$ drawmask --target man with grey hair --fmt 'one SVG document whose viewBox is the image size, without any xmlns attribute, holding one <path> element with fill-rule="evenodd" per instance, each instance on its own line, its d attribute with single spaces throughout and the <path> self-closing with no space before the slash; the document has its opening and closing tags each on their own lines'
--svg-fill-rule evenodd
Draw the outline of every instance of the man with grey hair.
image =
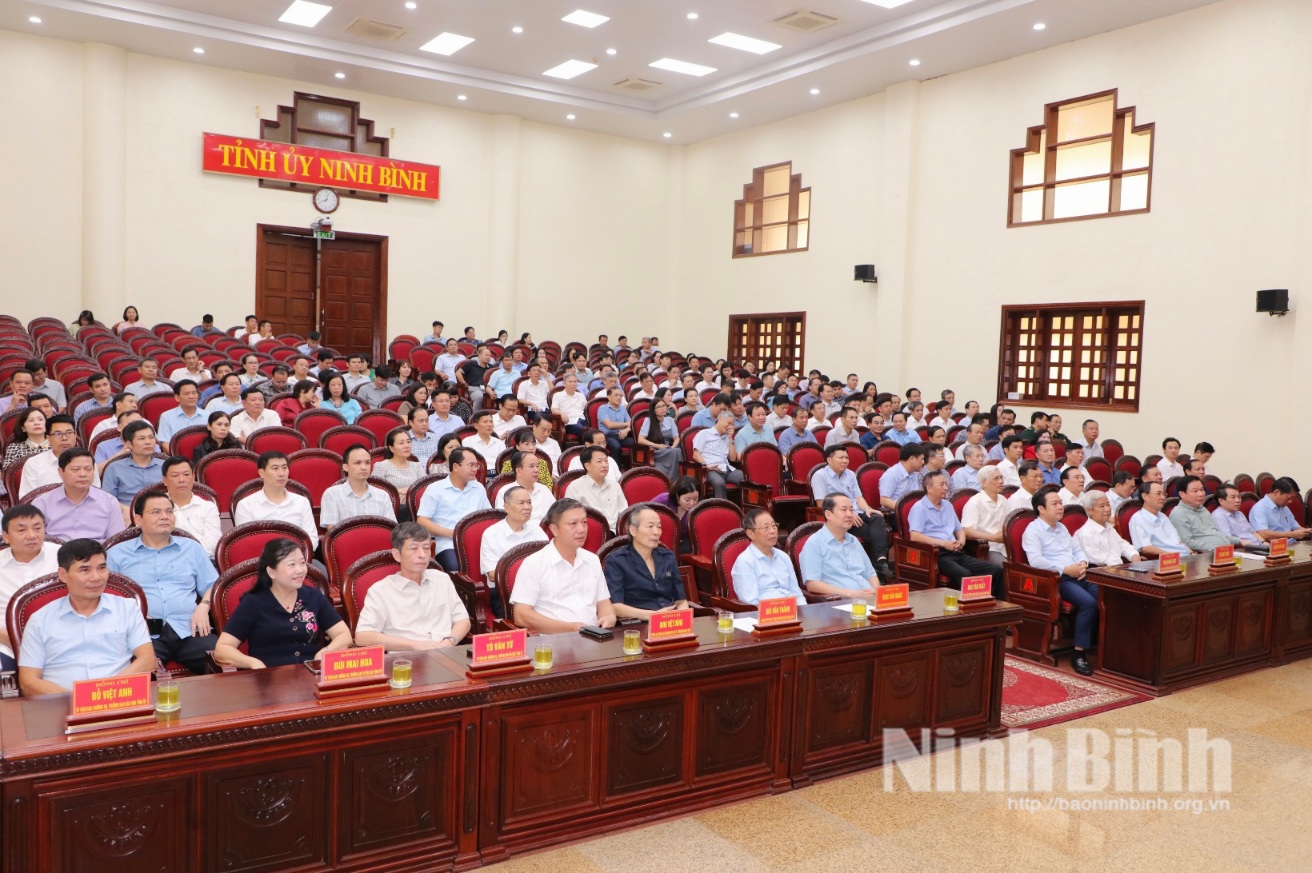
<svg viewBox="0 0 1312 873">
<path fill-rule="evenodd" d="M 1079 497 L 1079 501 L 1086 511 L 1089 520 L 1075 533 L 1075 539 L 1088 558 L 1091 565 L 1106 566 L 1142 560 L 1137 551 L 1118 534 L 1112 521 L 1112 508 L 1107 494 L 1100 491 L 1085 491 Z"/>
<path fill-rule="evenodd" d="M 1006 558 L 1003 540 L 1003 527 L 1008 511 L 1008 501 L 1001 493 L 1004 483 L 1002 474 L 995 465 L 981 467 L 978 472 L 979 493 L 971 497 L 963 508 L 961 522 L 967 538 L 988 543 L 988 559 L 992 564 L 1002 565 Z"/>
<path fill-rule="evenodd" d="M 652 612 L 686 608 L 688 603 L 680 576 L 676 554 L 661 543 L 662 521 L 660 514 L 649 505 L 639 504 L 630 515 L 628 522 L 629 543 L 609 552 L 603 567 L 613 609 L 619 618 L 650 619 Z"/>
<path fill-rule="evenodd" d="M 547 537 L 541 525 L 533 520 L 534 506 L 534 491 L 518 483 L 503 489 L 498 496 L 499 509 L 504 507 L 506 517 L 484 530 L 480 545 L 480 565 L 491 593 L 491 609 L 498 618 L 504 618 L 504 611 L 500 596 L 495 590 L 494 571 L 499 560 L 513 547 L 528 542 L 546 541 Z M 554 503 L 554 499 L 543 511 L 544 515 Z M 544 487 L 534 482 L 537 487 Z"/>
<path fill-rule="evenodd" d="M 978 422 L 969 424 L 965 433 L 965 441 L 957 450 L 955 454 L 955 460 L 966 460 L 966 450 L 970 447 L 978 447 L 983 451 L 984 436 L 985 428 L 983 424 Z"/>
<path fill-rule="evenodd" d="M 979 474 L 984 466 L 985 454 L 982 446 L 968 443 L 961 448 L 960 456 L 966 465 L 952 473 L 950 494 L 954 494 L 963 489 L 970 489 L 979 490 L 980 486 Z"/>
<path fill-rule="evenodd" d="M 707 482 L 711 485 L 715 498 L 724 499 L 727 494 L 726 484 L 740 484 L 743 480 L 743 472 L 732 467 L 731 462 L 738 460 L 738 453 L 732 442 L 734 415 L 726 410 L 720 412 L 713 426 L 697 433 L 693 440 L 693 460 L 703 465 Z"/>
<path fill-rule="evenodd" d="M 471 624 L 466 610 L 449 576 L 444 571 L 428 568 L 433 552 L 431 535 L 418 523 L 406 522 L 397 526 L 391 533 L 392 556 L 399 566 L 397 572 L 373 584 L 368 590 L 356 627 L 357 640 L 363 645 L 384 645 L 388 651 L 420 651 L 457 645 L 470 630 Z"/>
</svg>

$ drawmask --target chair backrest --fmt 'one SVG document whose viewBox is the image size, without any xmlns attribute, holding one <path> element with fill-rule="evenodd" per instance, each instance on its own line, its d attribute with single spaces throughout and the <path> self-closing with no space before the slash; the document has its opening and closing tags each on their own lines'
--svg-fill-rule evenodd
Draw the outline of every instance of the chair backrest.
<svg viewBox="0 0 1312 873">
<path fill-rule="evenodd" d="M 980 492 L 976 489 L 970 488 L 963 488 L 953 493 L 950 499 L 959 521 L 961 519 L 966 503 L 975 495 Z M 877 504 L 870 504 L 873 506 Z"/>
<path fill-rule="evenodd" d="M 308 441 L 304 434 L 292 428 L 278 426 L 263 428 L 252 433 L 247 439 L 246 448 L 257 455 L 267 451 L 278 451 L 289 455 L 295 452 L 308 447 Z"/>
<path fill-rule="evenodd" d="M 661 494 L 669 493 L 671 483 L 666 475 L 654 467 L 641 466 L 632 468 L 622 475 L 620 484 L 627 503 L 632 504 L 650 501 Z"/>
<path fill-rule="evenodd" d="M 95 408 L 81 415 L 77 421 L 77 428 L 82 445 L 88 445 L 92 432 L 97 425 L 111 417 L 112 410 L 104 408 Z M 12 435 L 12 426 L 8 431 Z M 5 439 L 0 439 L 1 443 Z"/>
<path fill-rule="evenodd" d="M 1261 472 L 1255 477 L 1256 489 L 1256 493 L 1260 496 L 1265 496 L 1270 493 L 1274 486 L 1276 479 L 1273 474 L 1266 472 Z"/>
<path fill-rule="evenodd" d="M 549 545 L 541 540 L 517 545 L 508 550 L 499 560 L 494 572 L 497 590 L 502 600 L 507 621 L 513 624 L 513 608 L 510 602 L 519 569 L 524 559 Z"/>
<path fill-rule="evenodd" d="M 1180 504 L 1180 499 L 1177 495 L 1173 497 L 1170 497 L 1165 500 L 1162 511 L 1165 516 L 1169 518 L 1176 507 Z"/>
<path fill-rule="evenodd" d="M 674 552 L 678 553 L 680 527 L 677 513 L 670 507 L 662 503 L 647 502 L 643 503 L 631 503 L 617 518 L 615 533 L 619 536 L 628 536 L 628 523 L 633 513 L 640 508 L 652 509 L 661 516 L 661 543 Z"/>
<path fill-rule="evenodd" d="M 428 474 L 412 483 L 406 497 L 406 505 L 412 517 L 417 518 L 420 504 L 424 493 L 429 486 L 448 477 L 444 474 Z"/>
<path fill-rule="evenodd" d="M 1086 512 L 1082 505 L 1076 505 L 1072 504 L 1064 507 L 1061 523 L 1066 527 L 1071 536 L 1074 536 L 1084 525 L 1089 520 Z"/>
<path fill-rule="evenodd" d="M 138 410 L 141 414 L 153 427 L 157 428 L 160 416 L 166 411 L 179 406 L 178 400 L 172 393 L 168 392 L 148 395 L 139 402 Z"/>
<path fill-rule="evenodd" d="M 1125 471 L 1137 478 L 1143 466 L 1139 459 L 1135 456 L 1126 454 L 1120 457 L 1114 464 L 1114 472 L 1118 472 Z"/>
<path fill-rule="evenodd" d="M 258 478 L 257 455 L 244 449 L 223 449 L 205 455 L 197 465 L 196 480 L 213 489 L 216 495 L 220 513 L 231 514 L 232 495 L 237 486 L 250 480 Z"/>
<path fill-rule="evenodd" d="M 67 594 L 67 587 L 59 578 L 58 573 L 39 577 L 18 589 L 10 599 L 6 617 L 6 627 L 13 650 L 19 652 L 21 645 L 21 637 L 27 623 L 33 615 L 43 607 Z M 129 578 L 110 571 L 105 593 L 135 599 L 139 605 L 144 619 L 148 615 L 146 597 L 143 590 Z"/>
<path fill-rule="evenodd" d="M 732 570 L 735 562 L 751 544 L 745 532 L 740 529 L 727 531 L 714 543 L 712 558 L 714 570 L 713 575 L 713 593 L 718 596 L 737 599 L 732 580 Z"/>
<path fill-rule="evenodd" d="M 784 549 L 793 565 L 794 572 L 801 586 L 805 587 L 805 581 L 802 577 L 800 565 L 800 554 L 808 539 L 824 526 L 823 522 L 813 521 L 796 526 L 789 534 L 785 543 Z"/>
<path fill-rule="evenodd" d="M 923 490 L 913 490 L 905 493 L 897 499 L 895 506 L 895 515 L 898 525 L 898 530 L 905 536 L 909 536 L 910 532 L 909 523 L 909 517 L 911 510 L 918 501 L 927 495 Z"/>
<path fill-rule="evenodd" d="M 341 600 L 348 624 L 353 634 L 370 587 L 379 581 L 399 571 L 400 566 L 389 550 L 379 550 L 360 557 L 345 570 L 341 591 Z"/>
<path fill-rule="evenodd" d="M 783 455 L 776 446 L 769 443 L 756 443 L 747 447 L 740 458 L 745 478 L 748 482 L 769 488 L 774 496 L 782 496 L 784 492 Z"/>
<path fill-rule="evenodd" d="M 686 461 L 693 461 L 693 442 L 697 434 L 706 429 L 704 426 L 691 426 L 680 432 L 680 446 L 683 456 Z"/>
<path fill-rule="evenodd" d="M 1111 463 L 1105 458 L 1092 458 L 1085 462 L 1084 466 L 1086 473 L 1090 479 L 1106 481 L 1110 482 L 1113 474 L 1113 469 Z"/>
<path fill-rule="evenodd" d="M 485 568 L 481 566 L 481 543 L 484 533 L 491 527 L 506 517 L 505 511 L 493 509 L 475 511 L 459 520 L 455 526 L 453 538 L 459 570 L 462 574 L 475 581 L 481 581 L 493 568 Z"/>
<path fill-rule="evenodd" d="M 1141 510 L 1143 505 L 1141 500 L 1135 499 L 1128 499 L 1121 502 L 1117 507 L 1115 519 L 1115 527 L 1119 535 L 1128 542 L 1132 539 L 1129 530 L 1129 523 L 1134 514 Z"/>
<path fill-rule="evenodd" d="M 587 446 L 579 445 L 575 445 L 563 450 L 557 462 L 556 469 L 557 477 L 567 472 L 569 464 L 576 457 L 578 457 Z"/>
<path fill-rule="evenodd" d="M 515 482 L 515 476 L 511 473 L 502 473 L 492 478 L 490 482 L 486 486 L 489 502 L 495 505 L 497 499 L 500 493 Z"/>
<path fill-rule="evenodd" d="M 1249 517 L 1252 509 L 1262 498 L 1254 492 L 1241 492 L 1241 510 L 1246 518 Z"/>
<path fill-rule="evenodd" d="M 176 431 L 169 442 L 170 454 L 186 458 L 190 461 L 194 456 L 196 447 L 208 436 L 208 429 L 203 425 L 191 425 Z"/>
<path fill-rule="evenodd" d="M 394 429 L 405 425 L 405 420 L 397 413 L 388 409 L 381 408 L 366 410 L 356 419 L 355 426 L 368 430 L 375 437 L 375 446 L 385 446 L 387 434 Z"/>
<path fill-rule="evenodd" d="M 1030 509 L 1020 509 L 1011 512 L 1004 522 L 1004 545 L 1008 560 L 1017 563 L 1028 564 L 1028 559 L 1024 551 L 1022 542 L 1024 533 L 1029 524 L 1035 522 L 1038 518 L 1036 510 Z"/>
<path fill-rule="evenodd" d="M 265 545 L 274 539 L 291 539 L 299 545 L 308 561 L 313 551 L 309 535 L 298 527 L 287 522 L 267 520 L 236 526 L 222 535 L 216 547 L 214 561 L 221 573 L 245 560 L 258 559 Z"/>
<path fill-rule="evenodd" d="M 714 544 L 726 533 L 732 530 L 741 528 L 743 513 L 739 507 L 728 500 L 711 498 L 699 502 L 688 514 L 690 542 L 692 551 L 709 559 L 713 557 Z"/>
<path fill-rule="evenodd" d="M 304 434 L 309 445 L 316 446 L 320 445 L 320 438 L 324 432 L 336 427 L 345 425 L 345 420 L 336 410 L 319 408 L 304 410 L 296 416 L 293 425 L 294 429 Z"/>
<path fill-rule="evenodd" d="M 347 569 L 359 559 L 379 551 L 391 552 L 391 536 L 396 524 L 389 519 L 378 516 L 358 516 L 340 523 L 325 533 L 322 539 L 324 560 L 328 573 L 330 586 L 337 592 L 342 593 Z"/>
<path fill-rule="evenodd" d="M 1115 465 L 1118 460 L 1124 455 L 1124 450 L 1122 445 L 1118 440 L 1112 439 L 1106 439 L 1101 441 L 1103 456 L 1111 465 Z"/>
<path fill-rule="evenodd" d="M 564 498 L 568 486 L 577 480 L 587 475 L 585 470 L 579 469 L 562 473 L 556 480 L 554 487 L 554 494 L 557 500 Z"/>
<path fill-rule="evenodd" d="M 1170 497 L 1178 496 L 1180 485 L 1184 478 L 1183 476 L 1175 476 L 1165 481 L 1164 487 L 1165 493 Z"/>
<path fill-rule="evenodd" d="M 792 480 L 798 482 L 809 483 L 811 475 L 815 468 L 824 463 L 824 454 L 819 445 L 811 443 L 800 443 L 793 446 L 788 453 L 788 468 Z"/>
<path fill-rule="evenodd" d="M 318 448 L 333 452 L 340 457 L 351 445 L 362 444 L 371 449 L 377 447 L 377 442 L 372 432 L 362 427 L 351 425 L 341 425 L 327 430 L 319 435 Z"/>
<path fill-rule="evenodd" d="M 846 448 L 849 458 L 849 469 L 856 470 L 868 461 L 868 455 L 865 449 L 857 443 L 847 443 Z"/>
<path fill-rule="evenodd" d="M 869 461 L 856 470 L 857 481 L 862 496 L 871 507 L 879 508 L 881 504 L 879 490 L 879 483 L 887 467 L 882 461 Z"/>
<path fill-rule="evenodd" d="M 1149 454 L 1143 461 L 1143 466 L 1156 466 L 1163 458 L 1163 456 L 1159 454 Z"/>
<path fill-rule="evenodd" d="M 344 478 L 341 455 L 328 450 L 311 448 L 300 450 L 289 455 L 289 470 L 291 479 L 304 485 L 309 493 L 309 500 L 318 518 L 318 511 L 321 506 L 323 492 Z"/>
<path fill-rule="evenodd" d="M 632 541 L 631 537 L 627 535 L 614 536 L 603 544 L 597 552 L 597 556 L 604 570 L 608 557 L 619 548 L 630 544 Z"/>
<path fill-rule="evenodd" d="M 606 540 L 612 536 L 608 521 L 600 511 L 590 506 L 584 506 L 588 531 L 586 539 L 582 548 L 587 551 L 596 552 Z M 549 540 L 555 537 L 545 521 L 541 525 Z"/>
<path fill-rule="evenodd" d="M 1253 477 L 1244 473 L 1239 473 L 1233 479 L 1233 485 L 1242 492 L 1251 492 L 1256 493 L 1257 489 L 1256 483 Z"/>
</svg>

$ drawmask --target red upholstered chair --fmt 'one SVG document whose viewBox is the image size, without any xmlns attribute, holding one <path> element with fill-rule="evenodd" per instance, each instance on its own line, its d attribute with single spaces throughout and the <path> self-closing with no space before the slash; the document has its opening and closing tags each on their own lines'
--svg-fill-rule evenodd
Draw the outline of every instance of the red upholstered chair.
<svg viewBox="0 0 1312 873">
<path fill-rule="evenodd" d="M 504 473 L 493 477 L 491 481 L 486 486 L 489 502 L 495 505 L 498 495 L 509 486 L 515 483 L 515 477 L 509 473 Z"/>
<path fill-rule="evenodd" d="M 1146 456 L 1143 462 L 1143 466 L 1156 466 L 1163 458 L 1163 456 L 1159 454 L 1151 454 Z"/>
<path fill-rule="evenodd" d="M 342 425 L 323 432 L 319 437 L 318 448 L 333 452 L 340 458 L 351 445 L 361 444 L 370 449 L 377 447 L 377 442 L 372 432 L 362 427 L 351 425 Z"/>
<path fill-rule="evenodd" d="M 1261 498 L 1270 493 L 1274 486 L 1276 479 L 1274 475 L 1268 472 L 1261 472 L 1255 477 L 1256 487 L 1256 492 Z"/>
<path fill-rule="evenodd" d="M 668 506 L 661 503 L 647 502 L 631 504 L 618 516 L 616 524 L 616 535 L 622 537 L 628 535 L 628 525 L 631 515 L 640 507 L 655 510 L 661 517 L 661 544 L 678 554 L 679 524 L 677 514 Z M 689 571 L 688 582 L 693 580 Z M 685 565 L 681 565 L 681 570 L 688 569 Z"/>
<path fill-rule="evenodd" d="M 101 422 L 111 417 L 112 410 L 96 408 L 85 413 L 77 419 L 77 427 L 81 444 L 85 446 L 90 442 L 92 430 Z M 0 442 L 7 442 L 8 436 L 12 434 L 13 425 L 9 424 L 4 436 L 0 438 Z M 4 418 L 0 416 L 0 424 L 5 424 Z M 18 410 L 11 410 L 12 413 Z"/>
<path fill-rule="evenodd" d="M 849 469 L 856 470 L 870 459 L 865 449 L 856 443 L 848 443 L 846 447 L 849 457 Z"/>
<path fill-rule="evenodd" d="M 1164 489 L 1169 498 L 1178 496 L 1180 485 L 1183 480 L 1184 476 L 1175 476 L 1165 481 Z"/>
<path fill-rule="evenodd" d="M 222 535 L 216 547 L 214 560 L 219 571 L 223 572 L 241 562 L 259 557 L 264 547 L 269 541 L 277 539 L 290 539 L 299 544 L 308 561 L 313 551 L 309 536 L 299 528 L 287 522 L 273 521 L 261 521 L 236 526 Z"/>
<path fill-rule="evenodd" d="M 1072 648 L 1072 629 L 1066 620 L 1073 612 L 1073 606 L 1059 597 L 1059 573 L 1036 569 L 1030 565 L 1023 547 L 1023 536 L 1027 527 L 1039 518 L 1032 508 L 1013 511 L 1004 523 L 1004 543 L 1007 554 L 1004 570 L 1009 602 L 1022 608 L 1023 615 L 1013 641 L 1012 653 L 1053 667 L 1057 663 L 1053 653 L 1060 654 Z M 1066 506 L 1061 522 L 1073 536 L 1088 519 L 1081 506 Z"/>
<path fill-rule="evenodd" d="M 202 425 L 192 425 L 176 431 L 170 441 L 170 455 L 186 458 L 190 461 L 194 456 L 196 447 L 208 436 L 207 428 Z"/>
<path fill-rule="evenodd" d="M 824 453 L 820 445 L 811 443 L 799 443 L 791 448 L 788 454 L 787 464 L 790 478 L 786 482 L 788 493 L 810 497 L 810 479 L 816 467 L 824 463 Z"/>
<path fill-rule="evenodd" d="M 387 434 L 392 430 L 405 424 L 405 420 L 397 413 L 389 409 L 382 408 L 366 410 L 357 418 L 354 426 L 366 429 L 373 435 L 377 446 L 385 445 Z"/>
<path fill-rule="evenodd" d="M 595 553 L 605 541 L 611 538 L 613 534 L 605 517 L 601 512 L 591 507 L 585 506 L 588 533 L 582 549 Z M 549 526 L 544 521 L 541 526 L 547 535 L 549 540 L 555 538 Z"/>
<path fill-rule="evenodd" d="M 1261 498 L 1256 492 L 1241 492 L 1241 510 L 1246 518 L 1249 517 L 1252 509 Z"/>
<path fill-rule="evenodd" d="M 266 451 L 279 451 L 288 455 L 308 447 L 308 442 L 304 434 L 292 428 L 282 427 L 266 427 L 252 433 L 247 439 L 246 448 L 257 455 L 261 454 Z"/>
<path fill-rule="evenodd" d="M 439 352 L 432 346 L 420 345 L 411 350 L 409 357 L 410 362 L 414 368 L 416 374 L 435 371 L 435 361 Z"/>
<path fill-rule="evenodd" d="M 734 563 L 751 545 L 746 533 L 740 528 L 724 533 L 714 544 L 712 552 L 713 568 L 711 606 L 717 609 L 724 609 L 736 612 L 750 612 L 756 610 L 756 606 L 741 600 L 733 588 L 732 571 Z"/>
<path fill-rule="evenodd" d="M 1143 465 L 1138 458 L 1132 455 L 1122 455 L 1113 465 L 1114 472 L 1126 472 L 1137 478 L 1139 475 Z"/>
<path fill-rule="evenodd" d="M 1235 487 L 1242 492 L 1251 492 L 1256 493 L 1257 489 L 1256 483 L 1252 476 L 1242 473 L 1235 475 L 1232 481 Z"/>
<path fill-rule="evenodd" d="M 399 571 L 400 566 L 393 556 L 390 549 L 376 551 L 363 556 L 350 565 L 345 572 L 342 587 L 342 605 L 345 619 L 354 634 L 369 588 L 377 582 Z"/>
<path fill-rule="evenodd" d="M 811 431 L 816 440 L 817 444 L 822 447 L 824 446 L 828 434 L 833 428 L 829 425 L 819 425 Z"/>
<path fill-rule="evenodd" d="M 497 620 L 496 624 L 499 629 L 506 629 L 518 627 L 514 622 L 513 608 L 510 602 L 518 571 L 524 559 L 548 545 L 549 544 L 539 541 L 514 546 L 499 560 L 497 566 L 493 570 L 497 593 L 501 597 L 505 614 L 507 618 L 503 620 Z"/>
<path fill-rule="evenodd" d="M 1137 499 L 1128 499 L 1123 501 L 1117 506 L 1114 523 L 1117 533 L 1127 542 L 1131 542 L 1129 527 L 1130 520 L 1142 507 L 1142 501 Z"/>
<path fill-rule="evenodd" d="M 1112 439 L 1100 440 L 1104 459 L 1115 468 L 1114 465 L 1125 453 L 1122 445 L 1118 440 Z"/>
<path fill-rule="evenodd" d="M 341 466 L 341 455 L 328 450 L 311 448 L 298 451 L 289 456 L 290 479 L 305 486 L 317 522 L 319 518 L 323 492 L 344 478 Z"/>
<path fill-rule="evenodd" d="M 225 449 L 209 453 L 202 458 L 197 466 L 196 473 L 197 481 L 211 488 L 215 493 L 220 513 L 231 515 L 233 491 L 240 485 L 253 479 L 258 479 L 257 456 L 252 452 L 242 449 Z"/>
<path fill-rule="evenodd" d="M 787 528 L 791 528 L 801 521 L 810 502 L 809 494 L 789 494 L 786 485 L 782 455 L 775 445 L 767 443 L 757 443 L 747 447 L 740 458 L 744 476 L 742 495 L 744 507 L 764 507 Z"/>
<path fill-rule="evenodd" d="M 663 472 L 653 467 L 642 466 L 634 467 L 622 475 L 620 485 L 628 504 L 647 502 L 662 494 L 668 493 L 672 484 Z"/>
<path fill-rule="evenodd" d="M 318 446 L 323 433 L 333 428 L 345 425 L 345 421 L 339 413 L 330 409 L 317 408 L 305 410 L 297 415 L 293 424 L 294 429 L 304 434 L 309 444 L 313 446 Z"/>
<path fill-rule="evenodd" d="M 565 474 L 568 470 L 569 465 L 574 459 L 580 455 L 586 446 L 576 445 L 568 448 L 564 449 L 557 462 L 556 469 L 556 476 L 558 477 Z"/>
<path fill-rule="evenodd" d="M 586 476 L 586 471 L 579 469 L 566 472 L 562 474 L 556 479 L 554 487 L 554 494 L 557 500 L 562 499 L 565 495 L 566 490 L 573 482 Z"/>
<path fill-rule="evenodd" d="M 418 512 L 424 491 L 433 484 L 446 478 L 445 474 L 429 474 L 417 480 L 411 485 L 406 498 L 406 504 L 413 518 L 418 518 Z"/>
<path fill-rule="evenodd" d="M 139 401 L 138 412 L 154 427 L 158 427 L 160 417 L 165 411 L 179 407 L 178 401 L 172 392 L 152 394 Z"/>
<path fill-rule="evenodd" d="M 688 521 L 691 551 L 680 556 L 680 561 L 693 567 L 695 580 L 702 595 L 701 602 L 708 602 L 713 593 L 714 545 L 722 535 L 732 530 L 741 528 L 743 513 L 739 507 L 730 501 L 712 498 L 700 501 L 688 514 Z"/>
<path fill-rule="evenodd" d="M 1087 474 L 1091 480 L 1097 480 L 1110 482 L 1113 475 L 1113 469 L 1111 464 L 1106 458 L 1092 458 L 1085 462 L 1084 466 Z"/>
<path fill-rule="evenodd" d="M 703 465 L 693 459 L 693 442 L 697 434 L 706 428 L 702 426 L 690 426 L 685 430 L 681 430 L 679 437 L 679 443 L 682 453 L 682 459 L 679 464 L 679 472 L 681 476 L 689 476 L 697 480 L 700 486 L 704 487 L 705 481 Z"/>
<path fill-rule="evenodd" d="M 222 633 L 236 608 L 242 596 L 252 588 L 258 576 L 258 558 L 247 560 L 233 566 L 219 575 L 213 587 L 212 598 L 215 632 Z M 310 566 L 303 584 L 318 588 L 322 591 L 327 591 L 327 581 L 316 567 Z M 241 651 L 246 652 L 245 642 L 240 647 Z M 234 668 L 223 668 L 228 672 Z"/>
<path fill-rule="evenodd" d="M 495 568 L 486 568 L 481 565 L 481 541 L 485 531 L 506 517 L 506 513 L 499 510 L 489 509 L 475 512 L 461 519 L 455 526 L 453 538 L 457 559 L 458 569 L 451 576 L 477 632 L 479 628 L 491 629 L 495 621 L 490 599 L 491 594 L 486 584 L 486 574 Z"/>
<path fill-rule="evenodd" d="M 377 516 L 358 516 L 341 523 L 325 533 L 322 539 L 324 560 L 328 573 L 329 585 L 335 600 L 339 597 L 345 602 L 342 592 L 347 570 L 359 559 L 378 551 L 391 551 L 391 536 L 396 524 L 389 519 Z"/>
</svg>

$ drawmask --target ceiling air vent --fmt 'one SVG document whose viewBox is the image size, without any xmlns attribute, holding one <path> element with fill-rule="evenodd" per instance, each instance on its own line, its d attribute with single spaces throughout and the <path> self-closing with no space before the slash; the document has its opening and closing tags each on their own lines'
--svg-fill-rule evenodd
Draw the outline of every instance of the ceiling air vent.
<svg viewBox="0 0 1312 873">
<path fill-rule="evenodd" d="M 636 93 L 640 93 L 647 92 L 662 87 L 663 83 L 653 81 L 635 77 L 631 77 L 614 84 L 614 87 Z"/>
<path fill-rule="evenodd" d="M 834 25 L 840 20 L 835 17 L 805 9 L 799 9 L 782 17 L 775 19 L 773 23 L 799 32 L 810 33 Z"/>
<path fill-rule="evenodd" d="M 364 18 L 356 18 L 345 28 L 345 32 L 362 38 L 384 41 L 394 41 L 398 40 L 409 32 L 406 28 L 383 22 Z"/>
</svg>

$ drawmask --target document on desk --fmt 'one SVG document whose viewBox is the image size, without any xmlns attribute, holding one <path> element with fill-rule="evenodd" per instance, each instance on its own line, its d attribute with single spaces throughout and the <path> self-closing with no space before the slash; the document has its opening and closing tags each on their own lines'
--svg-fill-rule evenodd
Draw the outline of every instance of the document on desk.
<svg viewBox="0 0 1312 873">
<path fill-rule="evenodd" d="M 750 633 L 755 630 L 757 620 L 754 614 L 753 617 L 745 618 L 736 618 L 733 623 L 735 629 Z"/>
<path fill-rule="evenodd" d="M 1244 552 L 1235 552 L 1238 557 L 1250 560 L 1262 561 L 1266 561 L 1266 555 L 1252 554 Z"/>
</svg>

